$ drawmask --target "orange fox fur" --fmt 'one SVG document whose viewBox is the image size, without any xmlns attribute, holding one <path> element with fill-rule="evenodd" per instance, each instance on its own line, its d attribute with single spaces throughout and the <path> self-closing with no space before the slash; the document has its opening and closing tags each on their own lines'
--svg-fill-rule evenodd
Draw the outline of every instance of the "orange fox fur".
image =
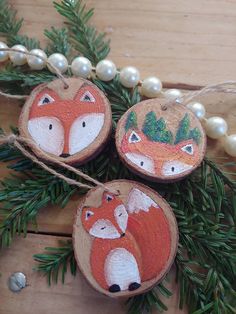
<svg viewBox="0 0 236 314">
<path fill-rule="evenodd" d="M 150 141 L 145 134 L 138 130 L 134 131 L 129 131 L 123 137 L 121 145 L 121 149 L 124 154 L 131 153 L 136 153 L 150 158 L 154 165 L 154 173 L 157 175 L 163 175 L 163 169 L 165 162 L 180 162 L 190 167 L 194 166 L 198 162 L 199 158 L 199 152 L 198 145 L 191 139 L 183 141 L 175 145 L 165 143 Z M 133 132 L 141 139 L 137 142 L 130 142 L 130 137 Z M 187 152 L 182 150 L 187 145 L 192 145 L 192 154 L 188 154 Z"/>
<path fill-rule="evenodd" d="M 81 87 L 77 93 L 74 98 L 65 100 L 60 98 L 55 91 L 50 89 L 46 88 L 38 94 L 33 103 L 30 112 L 29 119 L 32 119 L 42 117 L 53 117 L 58 119 L 62 123 L 64 130 L 64 146 L 63 153 L 69 153 L 69 139 L 70 129 L 75 119 L 80 116 L 84 114 L 97 113 L 105 113 L 105 108 L 104 103 L 99 94 L 94 88 L 86 84 Z M 80 101 L 80 98 L 86 91 L 91 92 L 93 95 L 96 101 L 94 104 L 83 102 Z M 49 103 L 39 107 L 38 103 L 41 97 L 46 94 L 52 97 L 55 101 L 53 103 Z"/>
</svg>

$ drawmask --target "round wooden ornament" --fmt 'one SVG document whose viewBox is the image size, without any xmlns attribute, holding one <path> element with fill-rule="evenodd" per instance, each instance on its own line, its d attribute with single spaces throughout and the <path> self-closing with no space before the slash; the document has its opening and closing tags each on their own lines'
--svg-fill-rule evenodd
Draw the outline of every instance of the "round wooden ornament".
<svg viewBox="0 0 236 314">
<path fill-rule="evenodd" d="M 187 108 L 180 104 L 172 104 L 165 107 L 167 99 L 154 99 L 143 101 L 135 105 L 126 112 L 121 118 L 118 123 L 116 133 L 116 146 L 121 160 L 135 173 L 143 177 L 152 181 L 171 182 L 182 178 L 189 174 L 198 167 L 204 157 L 206 146 L 206 136 L 201 124 L 197 117 Z"/>
<path fill-rule="evenodd" d="M 83 200 L 78 209 L 73 230 L 73 240 L 75 256 L 80 269 L 90 284 L 98 291 L 111 297 L 130 296 L 142 293 L 150 289 L 161 280 L 169 270 L 174 260 L 178 243 L 178 230 L 176 220 L 172 210 L 167 202 L 155 191 L 137 182 L 125 180 L 117 180 L 104 184 L 109 188 L 119 192 L 118 196 L 105 191 L 101 187 L 90 190 Z"/>
<path fill-rule="evenodd" d="M 58 79 L 45 84 L 42 84 L 35 88 L 27 100 L 22 110 L 19 121 L 19 127 L 20 135 L 29 139 L 33 140 L 32 148 L 37 155 L 46 159 L 45 152 L 51 155 L 55 158 L 66 163 L 76 163 L 80 164 L 88 161 L 99 153 L 105 144 L 111 132 L 112 122 L 111 110 L 109 102 L 103 93 L 93 84 L 89 81 L 79 78 L 67 78 L 66 81 L 69 87 L 65 89 L 63 81 Z"/>
</svg>

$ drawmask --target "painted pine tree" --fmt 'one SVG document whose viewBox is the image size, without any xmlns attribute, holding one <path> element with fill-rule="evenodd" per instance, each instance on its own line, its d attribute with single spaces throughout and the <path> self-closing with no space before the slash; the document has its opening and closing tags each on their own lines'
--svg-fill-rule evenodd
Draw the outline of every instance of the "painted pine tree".
<svg viewBox="0 0 236 314">
<path fill-rule="evenodd" d="M 135 112 L 131 111 L 128 116 L 126 122 L 125 126 L 125 130 L 126 132 L 131 128 L 137 128 L 137 117 Z"/>
<path fill-rule="evenodd" d="M 152 141 L 165 143 L 172 144 L 173 140 L 173 136 L 171 132 L 172 131 L 167 130 L 165 120 L 161 118 L 157 120 L 156 114 L 152 111 L 146 115 L 142 130 L 145 135 Z"/>
<path fill-rule="evenodd" d="M 197 128 L 190 129 L 190 122 L 189 115 L 186 113 L 183 119 L 180 121 L 178 129 L 176 135 L 174 144 L 177 144 L 184 140 L 193 139 L 198 145 L 201 137 L 201 135 L 200 130 Z"/>
</svg>

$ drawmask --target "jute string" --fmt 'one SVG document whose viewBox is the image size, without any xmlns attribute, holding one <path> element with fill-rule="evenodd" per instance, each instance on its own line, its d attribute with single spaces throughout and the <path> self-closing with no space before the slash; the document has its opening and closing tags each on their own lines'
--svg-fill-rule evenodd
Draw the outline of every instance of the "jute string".
<svg viewBox="0 0 236 314">
<path fill-rule="evenodd" d="M 7 135 L 0 135 L 0 145 L 4 144 L 8 144 L 13 145 L 21 151 L 24 156 L 28 157 L 32 161 L 37 164 L 42 168 L 71 185 L 74 185 L 81 188 L 92 189 L 94 188 L 94 186 L 82 183 L 76 180 L 69 178 L 62 174 L 57 171 L 40 160 L 32 153 L 23 146 L 26 145 L 35 147 L 35 143 L 31 140 L 27 138 L 13 134 Z M 91 182 L 105 190 L 116 195 L 120 194 L 116 191 L 107 187 L 102 183 L 93 178 L 79 170 L 61 161 L 46 153 L 44 153 L 46 159 L 51 162 L 78 175 L 87 181 Z"/>
<path fill-rule="evenodd" d="M 162 109 L 165 110 L 171 105 L 176 104 L 176 101 L 184 105 L 186 105 L 198 97 L 206 95 L 212 93 L 219 93 L 236 94 L 236 81 L 226 81 L 224 82 L 212 85 L 208 85 L 201 89 L 196 91 L 186 93 L 183 96 L 176 99 L 169 99 L 164 105 L 163 103 Z"/>
<path fill-rule="evenodd" d="M 67 182 L 68 184 L 77 186 L 81 188 L 91 189 L 95 187 L 94 186 L 79 182 L 79 181 L 69 178 L 54 169 L 46 164 L 41 160 L 38 159 L 35 155 L 25 148 L 25 145 L 38 149 L 33 141 L 27 138 L 13 134 L 7 135 L 0 135 L 0 144 L 12 144 L 22 152 L 22 154 L 29 158 L 32 161 L 37 164 L 42 168 L 59 178 Z M 112 189 L 108 188 L 102 183 L 85 174 L 81 171 L 71 166 L 44 152 L 44 155 L 47 160 L 57 165 L 74 173 L 85 180 L 94 184 L 114 194 L 120 194 Z M 48 66 L 53 69 L 58 78 L 62 80 L 62 81 L 66 90 L 69 86 L 65 78 L 59 70 L 50 62 L 44 58 L 36 54 L 19 50 L 20 49 L 6 48 L 0 48 L 0 51 L 5 51 L 21 53 L 31 56 L 39 58 L 45 61 Z M 0 95 L 11 98 L 18 99 L 24 99 L 28 97 L 27 95 L 11 95 L 0 91 Z"/>
</svg>

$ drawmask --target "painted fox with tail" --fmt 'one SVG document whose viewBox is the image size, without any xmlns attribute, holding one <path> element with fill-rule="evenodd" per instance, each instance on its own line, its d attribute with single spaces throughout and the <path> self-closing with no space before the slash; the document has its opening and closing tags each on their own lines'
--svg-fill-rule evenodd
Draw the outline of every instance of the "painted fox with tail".
<svg viewBox="0 0 236 314">
<path fill-rule="evenodd" d="M 92 244 L 90 259 L 91 269 L 94 278 L 102 288 L 114 293 L 125 290 L 133 291 L 139 288 L 143 282 L 157 277 L 163 269 L 169 257 L 171 248 L 171 236 L 169 223 L 162 209 L 147 195 L 137 188 L 133 188 L 129 193 L 126 206 L 119 197 L 106 192 L 102 195 L 102 204 L 98 207 L 83 207 L 81 215 L 82 224 L 85 230 L 94 238 Z"/>
</svg>

